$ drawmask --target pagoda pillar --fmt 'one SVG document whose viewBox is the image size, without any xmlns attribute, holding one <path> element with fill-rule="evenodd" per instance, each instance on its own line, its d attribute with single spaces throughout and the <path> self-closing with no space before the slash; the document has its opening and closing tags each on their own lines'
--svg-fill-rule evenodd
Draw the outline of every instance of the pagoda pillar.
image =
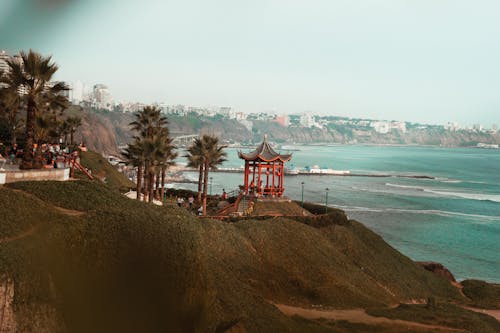
<svg viewBox="0 0 500 333">
<path fill-rule="evenodd" d="M 245 161 L 244 180 L 244 192 L 247 196 L 248 193 L 248 189 L 249 171 L 249 162 L 247 161 Z"/>
<path fill-rule="evenodd" d="M 257 174 L 258 172 L 257 187 L 257 193 L 261 194 L 261 165 L 259 160 L 258 166 L 258 170 Z"/>
<path fill-rule="evenodd" d="M 277 162 L 273 161 L 272 174 L 272 195 L 276 194 L 275 193 L 275 185 L 276 169 L 276 163 Z"/>
</svg>

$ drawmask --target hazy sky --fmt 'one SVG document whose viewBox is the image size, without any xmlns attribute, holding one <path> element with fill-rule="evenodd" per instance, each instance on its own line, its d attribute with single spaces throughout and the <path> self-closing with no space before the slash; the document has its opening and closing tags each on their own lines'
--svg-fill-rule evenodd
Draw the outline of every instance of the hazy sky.
<svg viewBox="0 0 500 333">
<path fill-rule="evenodd" d="M 149 102 L 162 101 L 171 104 L 231 106 L 245 112 L 273 111 L 283 113 L 310 111 L 321 114 L 440 123 L 453 120 L 463 123 L 500 124 L 500 1 L 496 0 L 309 0 L 305 1 L 285 0 L 178 0 L 0 0 L 0 48 L 12 52 L 32 48 L 46 55 L 51 54 L 60 67 L 57 79 L 107 84 L 116 100 Z"/>
</svg>

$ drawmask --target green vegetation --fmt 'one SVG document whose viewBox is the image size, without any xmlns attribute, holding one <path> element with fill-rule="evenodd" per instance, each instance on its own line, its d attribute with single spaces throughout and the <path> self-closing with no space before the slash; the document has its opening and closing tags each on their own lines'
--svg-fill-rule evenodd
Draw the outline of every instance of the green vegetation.
<svg viewBox="0 0 500 333">
<path fill-rule="evenodd" d="M 150 207 L 126 198 L 99 183 L 82 181 L 62 183 L 51 182 L 15 183 L 10 186 L 29 191 L 32 195 L 16 192 L 6 187 L 0 188 L 0 195 L 12 199 L 0 202 L 0 211 L 14 210 L 1 223 L 13 226 L 17 223 L 38 225 L 36 232 L 27 237 L 1 245 L 0 252 L 1 277 L 15 279 L 15 310 L 23 327 L 22 331 L 52 331 L 56 327 L 72 332 L 111 331 L 129 332 L 146 331 L 194 331 L 195 326 L 202 332 L 210 296 L 207 292 L 199 252 L 199 235 L 189 217 L 181 210 L 171 209 L 167 215 L 162 208 Z M 87 212 L 76 217 L 62 212 L 53 205 Z M 11 236 L 16 229 L 2 230 L 2 237 Z"/>
<path fill-rule="evenodd" d="M 174 164 L 177 154 L 172 143 L 173 139 L 170 137 L 167 118 L 162 115 L 159 108 L 152 106 L 146 106 L 139 112 L 135 114 L 135 120 L 129 124 L 136 134 L 133 142 L 128 144 L 125 154 L 129 162 L 137 168 L 137 199 L 140 200 L 141 191 L 143 194 L 143 200 L 152 203 L 154 199 L 161 200 L 164 195 L 164 191 L 166 174 L 167 168 Z"/>
<path fill-rule="evenodd" d="M 433 306 L 429 305 L 411 305 L 403 304 L 393 309 L 375 309 L 367 311 L 371 315 L 384 317 L 394 319 L 399 319 L 418 322 L 426 324 L 445 326 L 460 329 L 464 329 L 469 332 L 478 333 L 495 333 L 500 331 L 500 322 L 489 316 L 480 313 L 474 312 L 452 304 L 438 304 Z"/>
<path fill-rule="evenodd" d="M 95 178 L 103 180 L 106 185 L 111 188 L 122 192 L 126 192 L 135 187 L 136 185 L 117 170 L 116 168 L 109 164 L 103 156 L 95 152 L 88 151 L 86 152 L 81 152 L 80 155 L 81 159 L 80 163 L 85 167 L 91 170 L 92 174 Z M 87 178 L 79 171 L 75 169 L 75 176 L 82 178 Z"/>
<path fill-rule="evenodd" d="M 463 287 L 462 291 L 467 297 L 471 299 L 473 305 L 477 307 L 488 309 L 500 309 L 500 285 L 496 285 L 487 283 L 483 281 L 477 280 L 465 280 L 461 282 Z"/>
<path fill-rule="evenodd" d="M 19 182 L 0 187 L 0 211 L 9 211 L 0 229 L 0 238 L 19 237 L 0 244 L 0 282 L 15 281 L 14 310 L 25 331 L 122 331 L 181 331 L 222 332 L 229 328 L 250 332 L 348 332 L 352 329 L 360 331 L 399 332 L 395 330 L 367 325 L 342 322 L 327 323 L 286 316 L 271 303 L 279 303 L 307 307 L 317 304 L 334 308 L 374 308 L 415 299 L 433 297 L 440 302 L 465 302 L 456 289 L 446 281 L 426 271 L 389 246 L 378 236 L 358 222 L 348 220 L 341 211 L 333 210 L 316 222 L 316 216 L 299 218 L 295 221 L 287 218 L 251 218 L 234 223 L 196 218 L 184 209 L 153 206 L 125 198 L 109 186 L 93 181 L 73 181 L 69 182 Z M 480 324 L 470 320 L 471 327 Z"/>
<path fill-rule="evenodd" d="M 8 70 L 4 73 L 0 73 L 1 95 L 0 111 L 7 116 L 12 144 L 16 143 L 17 131 L 20 110 L 26 109 L 25 128 L 25 141 L 24 151 L 29 153 L 25 153 L 20 167 L 24 169 L 42 168 L 41 150 L 40 143 L 50 137 L 57 137 L 59 121 L 58 115 L 68 107 L 70 101 L 61 94 L 69 89 L 63 82 L 49 84 L 59 67 L 52 61 L 51 57 L 45 57 L 38 53 L 31 50 L 27 53 L 22 50 L 19 54 L 22 61 L 16 58 L 7 59 Z M 35 143 L 40 144 L 32 155 Z M 22 89 L 25 94 L 19 94 Z"/>
<path fill-rule="evenodd" d="M 198 191 L 198 202 L 201 194 L 202 200 L 203 214 L 207 215 L 207 203 L 209 175 L 209 170 L 218 169 L 216 168 L 226 160 L 227 153 L 223 150 L 227 147 L 219 144 L 219 140 L 216 136 L 204 135 L 200 138 L 196 138 L 191 146 L 188 148 L 186 157 L 188 161 L 188 166 L 195 168 L 199 170 Z M 203 191 L 200 193 L 201 188 Z"/>
</svg>

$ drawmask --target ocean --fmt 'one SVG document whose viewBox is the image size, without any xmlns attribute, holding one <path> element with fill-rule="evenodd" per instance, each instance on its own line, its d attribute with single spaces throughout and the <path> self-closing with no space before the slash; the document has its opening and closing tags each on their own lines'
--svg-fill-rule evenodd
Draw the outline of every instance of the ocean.
<svg viewBox="0 0 500 333">
<path fill-rule="evenodd" d="M 328 188 L 328 205 L 343 209 L 351 219 L 358 220 L 383 237 L 388 243 L 413 260 L 440 262 L 450 269 L 458 280 L 471 278 L 500 283 L 500 150 L 465 148 L 451 148 L 400 146 L 336 145 L 332 146 L 293 146 L 293 158 L 286 166 L 298 168 L 315 165 L 338 170 L 348 170 L 352 173 L 369 174 L 388 174 L 394 177 L 308 176 L 285 176 L 285 195 L 301 201 L 302 191 L 301 182 L 304 182 L 304 200 L 324 204 L 326 200 L 326 188 Z M 213 194 L 221 193 L 223 188 L 228 192 L 243 183 L 243 174 L 219 173 L 211 172 Z M 244 164 L 237 158 L 237 149 L 227 149 L 228 160 L 223 167 L 239 167 Z M 435 179 L 395 177 L 398 175 L 435 177 Z M 197 185 L 183 184 L 174 186 L 194 189 Z M 195 174 L 191 173 L 186 176 L 197 179 Z"/>
</svg>

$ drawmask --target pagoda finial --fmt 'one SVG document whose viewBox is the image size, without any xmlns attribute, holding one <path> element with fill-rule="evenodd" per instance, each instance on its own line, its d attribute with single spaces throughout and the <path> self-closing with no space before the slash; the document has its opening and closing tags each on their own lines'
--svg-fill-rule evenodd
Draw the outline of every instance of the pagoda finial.
<svg viewBox="0 0 500 333">
<path fill-rule="evenodd" d="M 264 140 L 266 143 L 267 139 L 267 134 L 264 134 Z"/>
</svg>

